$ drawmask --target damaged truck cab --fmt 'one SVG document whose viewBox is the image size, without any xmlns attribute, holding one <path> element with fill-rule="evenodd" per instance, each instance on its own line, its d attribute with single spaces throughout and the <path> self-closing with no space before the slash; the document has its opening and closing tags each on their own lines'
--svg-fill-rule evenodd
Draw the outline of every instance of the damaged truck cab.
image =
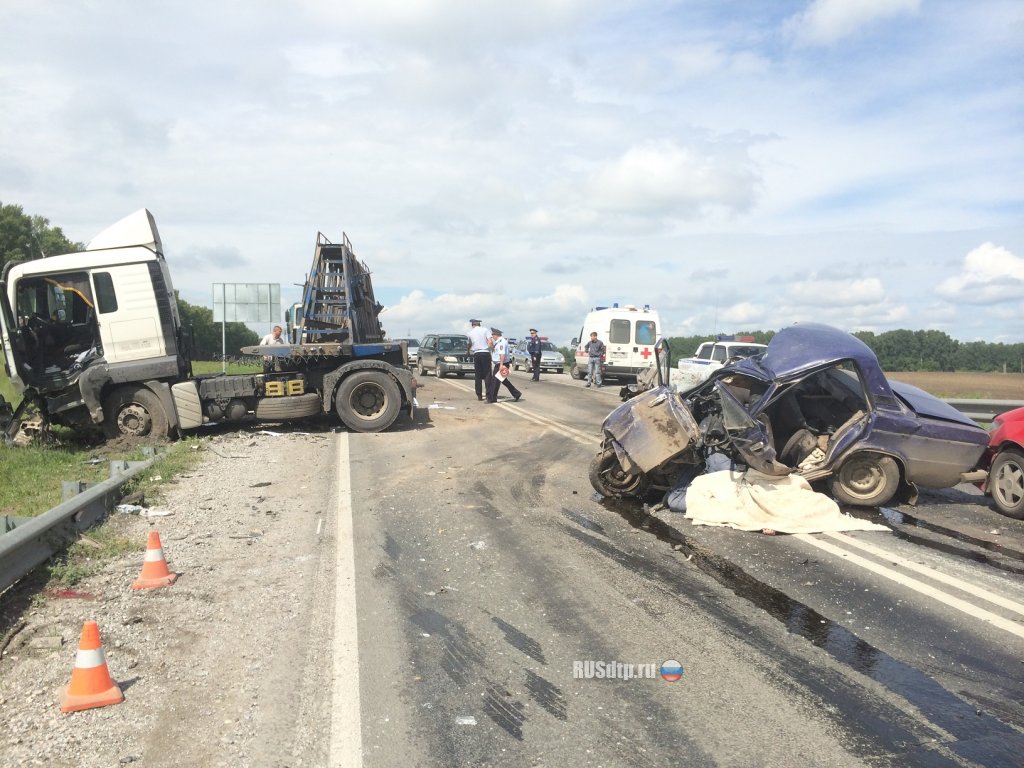
<svg viewBox="0 0 1024 768">
<path fill-rule="evenodd" d="M 109 436 L 173 436 L 211 421 L 254 419 L 282 421 L 333 411 L 352 429 L 371 432 L 389 427 L 403 406 L 413 408 L 415 381 L 404 367 L 405 351 L 398 343 L 359 344 L 347 327 L 344 342 L 292 348 L 293 357 L 272 374 L 193 376 L 187 340 L 181 324 L 170 273 L 153 215 L 145 208 L 115 224 L 93 239 L 82 252 L 5 265 L 0 281 L 0 327 L 6 372 L 23 401 L 7 420 L 6 437 L 12 438 L 29 406 L 35 406 L 45 423 L 74 427 L 101 425 Z M 359 309 L 375 317 L 380 310 L 366 289 Z M 348 250 L 343 266 L 362 268 Z"/>
</svg>

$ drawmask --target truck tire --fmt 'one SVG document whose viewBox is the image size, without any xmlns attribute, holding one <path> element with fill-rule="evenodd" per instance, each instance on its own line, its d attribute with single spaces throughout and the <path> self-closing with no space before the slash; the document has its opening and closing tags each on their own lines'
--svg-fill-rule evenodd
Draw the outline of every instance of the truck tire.
<svg viewBox="0 0 1024 768">
<path fill-rule="evenodd" d="M 572 379 L 577 380 L 581 380 L 583 377 L 580 372 L 578 367 L 574 363 L 570 370 L 570 375 Z"/>
<path fill-rule="evenodd" d="M 401 406 L 401 393 L 397 384 L 386 372 L 374 370 L 357 371 L 343 379 L 336 392 L 335 399 L 335 409 L 339 417 L 348 428 L 358 432 L 376 432 L 387 428 L 395 421 Z"/>
<path fill-rule="evenodd" d="M 895 494 L 898 489 L 900 474 L 897 462 L 889 456 L 867 452 L 855 454 L 843 462 L 831 479 L 831 491 L 836 500 L 845 504 L 857 506 L 881 506 L 887 503 Z"/>
<path fill-rule="evenodd" d="M 146 387 L 136 386 L 117 389 L 107 397 L 104 403 L 104 431 L 108 438 L 127 437 L 137 438 L 142 437 L 164 438 L 168 436 L 169 420 L 157 395 Z"/>
<path fill-rule="evenodd" d="M 286 421 L 315 415 L 323 411 L 320 396 L 316 393 L 305 393 L 307 394 L 281 397 L 268 397 L 260 399 L 257 403 L 255 413 L 257 419 L 263 421 Z"/>
<path fill-rule="evenodd" d="M 994 459 L 991 466 L 987 487 L 999 512 L 1011 518 L 1024 519 L 1024 453 L 1012 448 L 1004 448 Z"/>
</svg>

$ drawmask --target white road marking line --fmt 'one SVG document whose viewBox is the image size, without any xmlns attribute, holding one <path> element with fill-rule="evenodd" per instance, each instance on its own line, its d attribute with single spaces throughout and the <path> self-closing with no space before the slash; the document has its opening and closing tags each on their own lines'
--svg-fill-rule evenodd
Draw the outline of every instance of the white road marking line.
<svg viewBox="0 0 1024 768">
<path fill-rule="evenodd" d="M 979 619 L 1024 639 L 1024 626 L 985 610 L 970 603 L 910 577 L 892 570 L 827 542 L 815 538 L 809 534 L 794 534 L 793 537 L 859 566 L 871 572 L 889 579 L 901 585 L 918 592 L 975 618 Z"/>
<path fill-rule="evenodd" d="M 331 731 L 329 758 L 329 765 L 349 768 L 359 768 L 362 764 L 361 724 L 355 582 L 353 524 L 348 437 L 347 433 L 338 433 L 338 467 L 336 477 L 336 565 L 333 669 Z"/>
<path fill-rule="evenodd" d="M 323 527 L 323 518 L 320 518 L 318 521 L 316 536 L 320 537 Z"/>
<path fill-rule="evenodd" d="M 582 431 L 560 423 L 547 417 L 534 413 L 530 413 L 508 403 L 496 403 L 507 411 L 525 419 L 541 425 L 549 427 L 583 445 L 591 446 L 600 440 L 600 435 L 589 435 Z M 452 381 L 445 380 L 445 383 L 462 390 L 475 393 L 475 390 L 463 384 Z"/>
<path fill-rule="evenodd" d="M 1024 615 L 1024 605 L 989 591 L 982 587 L 943 573 L 927 566 L 911 561 L 880 548 L 844 534 L 833 532 L 828 532 L 824 534 L 847 544 L 911 570 L 948 585 L 1011 611 Z"/>
</svg>

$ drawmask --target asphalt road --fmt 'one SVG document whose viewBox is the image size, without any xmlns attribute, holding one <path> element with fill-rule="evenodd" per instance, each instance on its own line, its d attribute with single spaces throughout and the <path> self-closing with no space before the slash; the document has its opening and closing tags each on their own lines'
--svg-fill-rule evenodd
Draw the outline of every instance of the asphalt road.
<svg viewBox="0 0 1024 768">
<path fill-rule="evenodd" d="M 470 379 L 421 380 L 418 417 L 387 433 L 342 435 L 339 477 L 339 561 L 336 608 L 335 714 L 331 758 L 338 765 L 580 766 L 1019 765 L 1024 754 L 1024 586 L 1024 526 L 988 510 L 981 499 L 961 490 L 925 494 L 918 507 L 858 512 L 892 524 L 894 532 L 780 537 L 693 526 L 674 513 L 647 514 L 640 504 L 609 503 L 593 494 L 586 476 L 604 415 L 618 403 L 617 386 L 588 390 L 566 376 L 545 376 L 539 384 L 513 373 L 524 400 L 478 403 Z M 661 679 L 660 668 L 671 659 L 684 668 L 678 681 Z M 352 527 L 351 552 L 345 546 L 347 526 Z"/>
</svg>

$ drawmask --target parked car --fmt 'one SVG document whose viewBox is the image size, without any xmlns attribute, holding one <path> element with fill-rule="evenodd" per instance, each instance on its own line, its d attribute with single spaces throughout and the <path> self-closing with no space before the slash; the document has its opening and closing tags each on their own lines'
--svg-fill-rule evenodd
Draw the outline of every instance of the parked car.
<svg viewBox="0 0 1024 768">
<path fill-rule="evenodd" d="M 420 376 L 424 376 L 431 370 L 440 378 L 453 374 L 461 378 L 467 373 L 474 373 L 474 361 L 468 350 L 470 341 L 467 336 L 462 334 L 427 334 L 421 341 L 418 351 L 417 371 Z"/>
<path fill-rule="evenodd" d="M 546 340 L 541 340 L 541 371 L 545 372 L 564 373 L 565 361 L 563 355 L 553 343 Z M 510 367 L 514 370 L 532 371 L 532 361 L 527 350 L 528 340 L 524 339 L 518 342 L 512 351 Z"/>
<path fill-rule="evenodd" d="M 1024 519 L 1024 408 L 1019 408 L 997 416 L 991 426 L 989 444 L 982 463 L 989 468 L 988 476 L 981 488 L 991 496 L 998 511 L 1012 518 Z"/>
<path fill-rule="evenodd" d="M 736 461 L 770 475 L 797 474 L 826 486 L 840 503 L 878 507 L 888 502 L 898 493 L 907 500 L 916 496 L 916 485 L 939 488 L 979 479 L 977 469 L 990 439 L 986 431 L 945 402 L 913 386 L 886 379 L 873 352 L 857 338 L 830 326 L 808 323 L 785 328 L 772 339 L 764 354 L 725 365 L 696 387 L 676 394 L 662 384 L 619 405 L 604 421 L 602 448 L 591 465 L 590 478 L 596 490 L 607 496 L 641 496 L 653 488 L 671 489 L 682 472 L 702 465 L 710 452 L 724 452 Z"/>
<path fill-rule="evenodd" d="M 419 340 L 414 338 L 401 338 L 393 340 L 399 342 L 404 341 L 407 345 L 407 359 L 410 366 L 415 367 L 418 361 L 418 356 Z"/>
</svg>

